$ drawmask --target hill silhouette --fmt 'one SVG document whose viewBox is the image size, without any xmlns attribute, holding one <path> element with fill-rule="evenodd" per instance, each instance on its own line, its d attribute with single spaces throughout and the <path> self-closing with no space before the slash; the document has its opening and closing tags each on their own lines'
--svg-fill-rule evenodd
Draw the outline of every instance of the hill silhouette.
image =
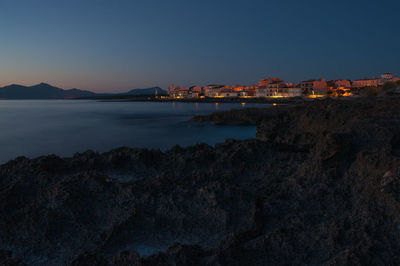
<svg viewBox="0 0 400 266">
<path fill-rule="evenodd" d="M 96 93 L 88 91 L 80 90 L 76 89 L 64 90 L 60 88 L 50 85 L 46 83 L 42 83 L 32 86 L 26 86 L 14 84 L 0 88 L 0 98 L 5 99 L 72 99 L 84 97 L 88 97 L 95 96 Z"/>
<path fill-rule="evenodd" d="M 147 88 L 141 89 L 134 89 L 124 93 L 115 93 L 101 94 L 85 90 L 73 89 L 65 90 L 51 85 L 46 83 L 41 83 L 36 85 L 30 86 L 25 86 L 16 84 L 0 87 L 0 99 L 73 99 L 86 98 L 108 96 L 127 96 L 154 95 L 156 90 L 157 90 L 158 95 L 166 95 L 167 92 L 158 87 Z"/>
</svg>

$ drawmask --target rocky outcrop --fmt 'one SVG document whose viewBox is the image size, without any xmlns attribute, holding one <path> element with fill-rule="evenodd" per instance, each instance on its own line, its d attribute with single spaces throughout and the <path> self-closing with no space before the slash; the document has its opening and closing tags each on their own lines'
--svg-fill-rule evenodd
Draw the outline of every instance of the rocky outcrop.
<svg viewBox="0 0 400 266">
<path fill-rule="evenodd" d="M 12 253 L 13 252 L 2 250 L 0 250 L 0 265 L 9 266 L 23 266 L 27 265 L 25 264 L 19 259 L 13 258 Z"/>
<path fill-rule="evenodd" d="M 229 140 L 214 147 L 202 144 L 186 148 L 177 146 L 166 152 L 152 150 L 120 148 L 104 154 L 88 152 L 69 158 L 46 156 L 30 160 L 22 157 L 0 166 L 0 249 L 12 251 L 0 254 L 0 262 L 13 260 L 30 265 L 267 265 L 299 264 L 316 265 L 360 264 L 398 265 L 400 261 L 400 137 L 400 100 L 383 98 L 346 101 L 322 101 L 293 106 L 280 106 L 259 111 L 253 110 L 221 115 L 232 122 L 237 115 L 242 122 L 248 116 L 256 115 L 249 122 L 258 124 L 257 139 L 241 141 Z"/>
<path fill-rule="evenodd" d="M 257 125 L 261 123 L 261 121 L 267 118 L 272 115 L 272 116 L 276 116 L 276 110 L 272 110 L 271 105 L 264 108 L 254 108 L 238 109 L 234 109 L 229 111 L 217 112 L 211 113 L 210 115 L 200 116 L 196 116 L 191 119 L 192 122 L 203 123 L 205 122 L 208 123 L 210 122 L 215 125 Z"/>
</svg>

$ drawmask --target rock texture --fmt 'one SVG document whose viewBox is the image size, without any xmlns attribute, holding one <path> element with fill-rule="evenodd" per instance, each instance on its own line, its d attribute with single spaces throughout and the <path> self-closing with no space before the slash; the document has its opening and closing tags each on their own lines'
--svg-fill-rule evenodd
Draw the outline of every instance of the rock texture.
<svg viewBox="0 0 400 266">
<path fill-rule="evenodd" d="M 400 130 L 400 101 L 396 98 L 383 98 L 346 101 L 330 100 L 260 110 L 240 111 L 201 118 L 196 121 L 206 121 L 218 117 L 219 124 L 237 119 L 243 121 L 256 113 L 257 118 L 249 118 L 250 123 L 258 123 L 257 139 L 241 141 L 229 140 L 214 147 L 202 144 L 187 148 L 175 147 L 166 152 L 151 150 L 120 148 L 104 154 L 88 152 L 69 158 L 46 156 L 30 160 L 22 157 L 0 166 L 0 251 L 0 263 L 7 265 L 137 265 L 332 265 L 352 264 L 400 265 Z"/>
<path fill-rule="evenodd" d="M 219 112 L 215 112 L 209 115 L 203 116 L 196 116 L 191 119 L 192 122 L 210 122 L 216 125 L 257 125 L 261 123 L 261 121 L 271 116 L 275 116 L 277 114 L 273 111 L 269 105 L 268 108 L 260 109 L 262 108 L 256 108 L 236 109 L 228 111 Z"/>
</svg>

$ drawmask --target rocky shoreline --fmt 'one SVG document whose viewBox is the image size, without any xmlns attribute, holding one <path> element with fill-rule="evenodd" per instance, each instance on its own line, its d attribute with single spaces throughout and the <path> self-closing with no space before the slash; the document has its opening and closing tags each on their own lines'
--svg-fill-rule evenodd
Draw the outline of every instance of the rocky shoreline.
<svg viewBox="0 0 400 266">
<path fill-rule="evenodd" d="M 228 140 L 213 147 L 203 144 L 185 148 L 177 146 L 168 151 L 121 148 L 102 154 L 89 151 L 70 158 L 48 156 L 32 159 L 21 157 L 0 166 L 0 265 L 299 265 L 334 265 L 351 264 L 400 265 L 400 126 L 400 99 L 383 97 L 348 100 L 326 100 L 262 109 L 235 110 L 192 119 L 196 122 L 211 122 L 215 124 L 257 124 L 257 138 L 243 141 Z"/>
</svg>

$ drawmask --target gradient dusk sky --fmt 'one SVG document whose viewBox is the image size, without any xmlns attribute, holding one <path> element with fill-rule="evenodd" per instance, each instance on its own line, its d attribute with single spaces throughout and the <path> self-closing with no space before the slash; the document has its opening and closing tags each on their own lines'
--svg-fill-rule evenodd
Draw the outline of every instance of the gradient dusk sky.
<svg viewBox="0 0 400 266">
<path fill-rule="evenodd" d="M 351 79 L 377 76 L 383 72 L 390 72 L 400 76 L 400 1 L 352 1 L 323 0 L 315 1 L 202 0 L 195 1 L 155 0 L 0 0 L 0 86 L 16 83 L 27 85 L 44 82 L 67 89 L 73 88 L 86 89 L 99 92 L 114 92 L 143 87 L 159 86 L 166 88 L 170 83 L 185 86 L 216 83 L 229 84 L 255 84 L 259 79 L 270 76 L 280 77 L 286 81 L 299 81 L 312 78 L 324 77 L 328 79 L 347 78 Z"/>
</svg>

